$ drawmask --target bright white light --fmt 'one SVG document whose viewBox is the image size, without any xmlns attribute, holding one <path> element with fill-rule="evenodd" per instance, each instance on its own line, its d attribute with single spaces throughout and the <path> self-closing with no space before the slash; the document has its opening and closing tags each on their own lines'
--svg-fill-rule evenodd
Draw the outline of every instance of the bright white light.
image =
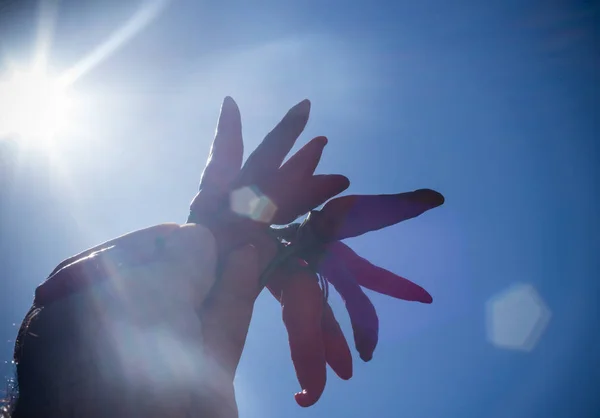
<svg viewBox="0 0 600 418">
<path fill-rule="evenodd" d="M 66 127 L 69 121 L 70 100 L 67 94 L 66 86 L 56 79 L 51 79 L 43 70 L 31 70 L 29 71 L 13 71 L 10 75 L 0 82 L 0 135 L 16 135 L 19 140 L 45 145 L 59 132 Z"/>
<path fill-rule="evenodd" d="M 240 216 L 244 216 L 259 222 L 268 223 L 272 220 L 277 210 L 276 206 L 268 197 L 249 187 L 243 187 L 232 192 L 230 196 L 230 206 L 232 211 Z"/>
</svg>

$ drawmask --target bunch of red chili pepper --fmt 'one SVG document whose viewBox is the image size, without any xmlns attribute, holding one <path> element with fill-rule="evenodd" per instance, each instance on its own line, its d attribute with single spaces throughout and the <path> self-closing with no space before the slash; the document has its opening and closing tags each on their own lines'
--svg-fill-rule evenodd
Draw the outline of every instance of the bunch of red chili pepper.
<svg viewBox="0 0 600 418">
<path fill-rule="evenodd" d="M 310 406 L 320 398 L 325 386 L 327 363 L 342 380 L 352 377 L 352 356 L 346 339 L 327 301 L 329 283 L 340 293 L 350 316 L 356 348 L 363 362 L 371 360 L 378 340 L 378 317 L 375 309 L 362 287 L 400 299 L 431 304 L 432 296 L 420 286 L 371 263 L 358 255 L 340 240 L 383 228 L 417 216 L 444 203 L 444 198 L 440 193 L 427 189 L 391 195 L 351 195 L 328 200 L 344 191 L 351 184 L 344 175 L 314 175 L 327 141 L 325 137 L 314 138 L 284 163 L 285 158 L 306 126 L 311 104 L 307 99 L 294 106 L 268 135 L 242 166 L 243 152 L 241 119 L 238 107 L 228 96 L 223 103 L 215 137 L 200 184 L 200 190 L 192 203 L 188 222 L 202 223 L 213 230 L 220 249 L 227 250 L 250 241 L 256 232 L 267 230 L 280 247 L 279 254 L 263 274 L 263 283 L 281 304 L 284 323 L 287 329 L 292 359 L 302 391 L 294 396 L 300 406 Z M 259 213 L 241 215 L 232 209 L 234 192 L 248 188 L 253 201 L 246 203 L 260 213 L 259 201 L 267 201 L 274 210 L 263 216 Z M 302 224 L 290 223 L 308 213 Z M 271 225 L 287 225 L 277 229 Z M 322 210 L 313 210 L 324 203 Z"/>
</svg>

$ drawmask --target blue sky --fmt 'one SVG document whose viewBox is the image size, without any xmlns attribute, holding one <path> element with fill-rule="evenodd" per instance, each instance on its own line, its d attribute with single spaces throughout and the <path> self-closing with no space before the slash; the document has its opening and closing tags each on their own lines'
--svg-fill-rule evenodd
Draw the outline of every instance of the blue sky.
<svg viewBox="0 0 600 418">
<path fill-rule="evenodd" d="M 330 137 L 319 171 L 345 173 L 353 181 L 349 193 L 386 193 L 426 187 L 441 191 L 447 197 L 446 205 L 410 222 L 348 241 L 361 255 L 426 287 L 435 299 L 431 306 L 412 304 L 369 293 L 381 316 L 381 340 L 372 361 L 364 365 L 356 355 L 354 379 L 343 382 L 330 373 L 324 397 L 312 408 L 300 409 L 291 396 L 298 389 L 277 304 L 268 294 L 260 296 L 236 383 L 241 417 L 462 417 L 591 417 L 600 369 L 598 332 L 591 332 L 598 313 L 598 174 L 600 106 L 599 7 L 592 1 L 359 1 L 217 1 L 174 1 L 164 5 L 156 18 L 73 84 L 71 93 L 76 105 L 68 129 L 57 137 L 53 148 L 0 145 L 4 177 L 0 205 L 0 319 L 0 341 L 12 340 L 31 300 L 33 290 L 60 260 L 101 241 L 155 223 L 185 220 L 211 141 L 222 97 L 232 95 L 241 107 L 247 151 L 253 149 L 290 106 L 307 97 L 313 101 L 312 117 L 299 145 L 319 134 Z M 58 10 L 49 61 L 57 74 L 73 67 L 120 28 L 147 3 L 111 1 L 63 1 Z M 515 283 L 532 284 L 553 314 L 547 328 L 532 352 L 498 349 L 486 337 L 486 302 Z M 37 16 L 36 2 L 15 1 L 0 9 L 0 51 L 2 58 L 27 63 L 34 51 Z M 332 306 L 350 338 L 349 321 L 337 295 Z M 10 362 L 12 342 L 1 343 L 0 356 Z"/>
</svg>

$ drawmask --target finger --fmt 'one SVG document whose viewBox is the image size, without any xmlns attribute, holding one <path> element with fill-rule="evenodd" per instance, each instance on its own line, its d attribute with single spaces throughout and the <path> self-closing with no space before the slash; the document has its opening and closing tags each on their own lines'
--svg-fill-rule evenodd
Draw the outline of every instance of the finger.
<svg viewBox="0 0 600 418">
<path fill-rule="evenodd" d="M 35 289 L 34 303 L 41 306 L 100 282 L 112 276 L 119 263 L 121 269 L 132 268 L 139 265 L 153 261 L 167 236 L 174 230 L 180 228 L 176 223 L 158 225 L 129 233 L 117 238 L 105 242 L 82 252 L 61 262 L 51 273 L 46 280 Z"/>
<path fill-rule="evenodd" d="M 279 171 L 280 176 L 285 178 L 304 177 L 311 176 L 314 172 L 321 158 L 324 148 L 327 143 L 327 138 L 323 136 L 314 138 L 293 155 L 288 161 L 283 164 Z"/>
<path fill-rule="evenodd" d="M 59 269 L 35 289 L 34 306 L 47 306 L 56 301 L 77 292 L 82 292 L 94 286 L 98 286 L 108 281 L 119 282 L 126 271 L 146 265 L 154 261 L 150 258 L 138 257 L 130 251 L 124 250 L 115 245 L 112 245 L 75 260 Z"/>
<path fill-rule="evenodd" d="M 326 361 L 335 373 L 342 379 L 347 380 L 351 378 L 353 373 L 352 355 L 348 343 L 338 322 L 335 317 L 330 305 L 326 303 L 323 310 L 322 324 L 323 340 L 324 344 Z"/>
<path fill-rule="evenodd" d="M 189 319 L 214 282 L 216 253 L 214 239 L 207 229 L 198 225 L 185 225 L 174 230 L 164 238 L 164 244 L 148 253 L 144 254 L 120 247 L 118 243 L 68 265 L 61 269 L 36 290 L 36 305 L 46 305 L 53 301 L 47 298 L 49 290 L 62 290 L 63 294 L 79 290 L 85 293 L 86 297 L 98 310 L 98 314 L 111 314 L 122 318 L 127 317 L 139 324 L 152 324 L 169 322 L 172 329 L 178 328 L 191 337 L 199 336 Z M 96 291 L 90 293 L 92 286 Z"/>
<path fill-rule="evenodd" d="M 257 251 L 255 247 L 249 245 L 233 252 L 228 258 L 221 279 L 200 312 L 203 325 L 204 345 L 210 357 L 220 368 L 221 372 L 233 378 L 242 353 L 252 315 L 254 303 L 259 293 L 258 283 L 259 273 L 259 261 Z"/>
<path fill-rule="evenodd" d="M 254 184 L 265 175 L 275 172 L 281 165 L 285 157 L 289 152 L 297 139 L 304 129 L 307 123 L 310 111 L 310 101 L 304 100 L 293 107 L 292 107 L 275 128 L 266 136 L 262 142 L 249 157 L 242 169 L 240 180 L 240 185 L 247 185 Z"/>
<path fill-rule="evenodd" d="M 64 260 L 48 275 L 51 276 L 64 267 L 80 258 L 87 257 L 92 253 L 116 244 L 120 247 L 129 249 L 131 251 L 142 252 L 148 252 L 153 251 L 158 242 L 162 240 L 175 229 L 179 228 L 179 225 L 175 223 L 164 223 L 131 232 L 105 242 L 83 251 L 78 254 Z"/>
<path fill-rule="evenodd" d="M 315 274 L 306 269 L 289 270 L 287 275 L 281 284 L 282 317 L 288 333 L 291 356 L 302 391 L 295 394 L 295 400 L 300 406 L 307 407 L 316 403 L 323 393 L 326 381 L 326 367 L 325 352 L 321 322 L 323 302 L 323 297 Z"/>
</svg>

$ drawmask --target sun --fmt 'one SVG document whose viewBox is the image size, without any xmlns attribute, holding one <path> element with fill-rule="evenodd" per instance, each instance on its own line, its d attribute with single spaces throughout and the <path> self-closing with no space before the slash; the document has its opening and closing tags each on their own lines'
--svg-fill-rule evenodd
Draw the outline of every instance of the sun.
<svg viewBox="0 0 600 418">
<path fill-rule="evenodd" d="M 144 0 L 141 6 L 126 23 L 116 30 L 103 42 L 58 77 L 52 77 L 46 72 L 49 48 L 51 43 L 57 10 L 57 2 L 40 2 L 37 42 L 34 54 L 33 66 L 28 70 L 15 67 L 9 57 L 0 57 L 0 71 L 3 66 L 9 68 L 4 74 L 0 73 L 0 141 L 7 138 L 13 138 L 22 144 L 35 147 L 54 148 L 58 145 L 58 138 L 64 139 L 67 129 L 72 133 L 78 129 L 73 126 L 73 117 L 77 110 L 68 91 L 77 80 L 92 70 L 100 63 L 108 58 L 155 19 L 169 4 L 170 0 Z"/>
<path fill-rule="evenodd" d="M 69 120 L 69 113 L 71 106 L 71 101 L 67 92 L 67 85 L 58 78 L 52 78 L 45 71 L 38 69 L 30 70 L 14 70 L 0 80 L 0 136 L 14 136 L 20 141 L 42 145 L 51 142 L 55 136 L 67 127 Z"/>
</svg>

